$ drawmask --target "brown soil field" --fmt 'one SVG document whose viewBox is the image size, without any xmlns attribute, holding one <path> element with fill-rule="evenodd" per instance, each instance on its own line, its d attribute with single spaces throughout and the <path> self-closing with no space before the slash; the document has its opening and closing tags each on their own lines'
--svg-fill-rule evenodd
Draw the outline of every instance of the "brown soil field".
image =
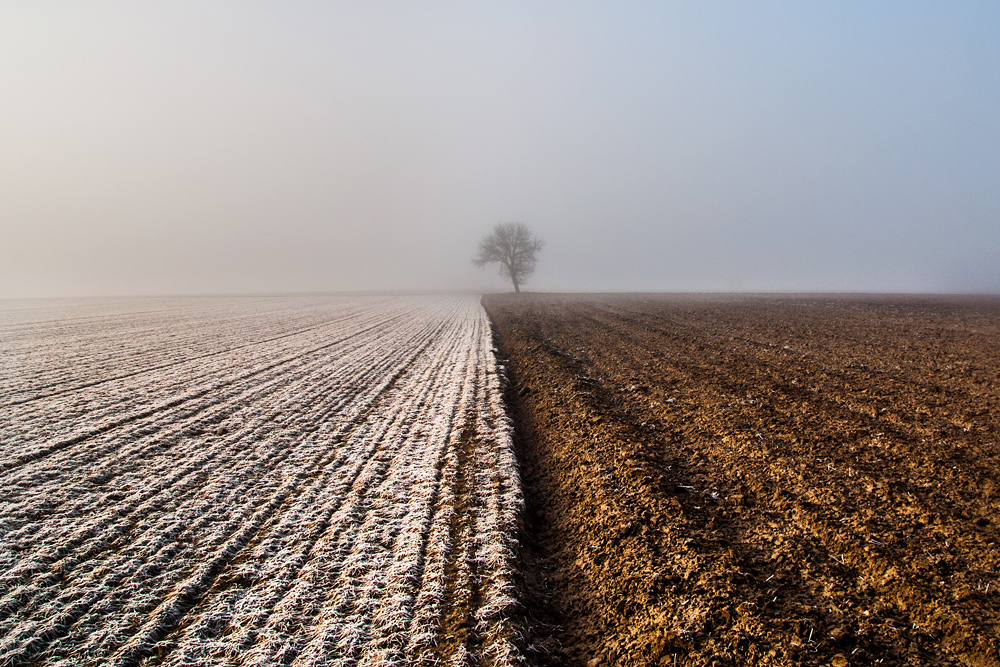
<svg viewBox="0 0 1000 667">
<path fill-rule="evenodd" d="M 518 452 L 527 503 L 521 539 L 526 599 L 525 646 L 539 665 L 1000 665 L 1000 481 L 1000 298 L 891 296 L 601 296 L 524 294 L 484 298 L 512 379 L 507 396 L 517 420 Z"/>
</svg>

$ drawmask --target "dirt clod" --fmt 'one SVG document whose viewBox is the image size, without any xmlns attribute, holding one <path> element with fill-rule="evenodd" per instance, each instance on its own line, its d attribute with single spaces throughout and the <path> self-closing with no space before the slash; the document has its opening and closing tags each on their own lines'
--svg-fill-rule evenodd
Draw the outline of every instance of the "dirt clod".
<svg viewBox="0 0 1000 667">
<path fill-rule="evenodd" d="M 509 397 L 518 423 L 518 450 L 527 506 L 526 539 L 533 550 L 528 576 L 547 594 L 530 611 L 540 617 L 525 641 L 547 648 L 533 657 L 537 665 L 587 665 L 599 651 L 605 665 L 1000 665 L 1000 563 L 996 471 L 1000 465 L 1000 305 L 996 298 L 890 297 L 523 296 L 485 298 L 516 385 Z"/>
</svg>

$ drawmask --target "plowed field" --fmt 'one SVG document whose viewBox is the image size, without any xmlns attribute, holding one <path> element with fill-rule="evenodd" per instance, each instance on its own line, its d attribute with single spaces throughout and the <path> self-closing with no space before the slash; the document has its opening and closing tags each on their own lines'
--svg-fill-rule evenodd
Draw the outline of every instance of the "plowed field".
<svg viewBox="0 0 1000 667">
<path fill-rule="evenodd" d="M 87 665 L 189 664 L 250 665 L 505 664 L 515 659 L 509 618 L 520 490 L 487 319 L 476 299 L 387 298 L 304 298 L 206 299 L 4 304 L 0 311 L 0 665 L 41 664 Z"/>
<path fill-rule="evenodd" d="M 769 298 L 520 295 L 485 298 L 515 382 L 511 397 L 520 424 L 518 442 L 527 506 L 524 563 L 531 623 L 529 656 L 539 664 L 674 665 L 1000 665 L 1000 300 L 909 297 Z"/>
</svg>

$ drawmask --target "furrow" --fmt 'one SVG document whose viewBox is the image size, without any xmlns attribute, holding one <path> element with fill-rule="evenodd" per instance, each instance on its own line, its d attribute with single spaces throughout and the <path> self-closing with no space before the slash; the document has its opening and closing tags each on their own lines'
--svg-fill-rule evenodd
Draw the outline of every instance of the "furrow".
<svg viewBox="0 0 1000 667">
<path fill-rule="evenodd" d="M 448 658 L 502 664 L 517 662 L 510 643 L 512 544 L 519 490 L 486 317 L 475 299 L 443 297 L 319 298 L 101 302 L 0 312 L 0 401 L 0 556 L 0 664 L 107 665 L 408 664 L 435 659 L 453 606 L 473 633 Z"/>
</svg>

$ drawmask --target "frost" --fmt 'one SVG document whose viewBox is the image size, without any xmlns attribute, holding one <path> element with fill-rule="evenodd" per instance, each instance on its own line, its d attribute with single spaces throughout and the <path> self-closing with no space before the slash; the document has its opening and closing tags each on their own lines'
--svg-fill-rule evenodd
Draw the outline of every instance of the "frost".
<svg viewBox="0 0 1000 667">
<path fill-rule="evenodd" d="M 510 638 L 516 525 L 522 499 L 488 322 L 476 299 L 439 297 L 299 298 L 114 301 L 0 312 L 0 663 L 86 664 L 412 664 L 421 660 L 468 664 L 467 646 L 445 647 L 443 632 L 455 611 L 476 622 L 478 657 L 504 665 L 518 660 Z"/>
</svg>

